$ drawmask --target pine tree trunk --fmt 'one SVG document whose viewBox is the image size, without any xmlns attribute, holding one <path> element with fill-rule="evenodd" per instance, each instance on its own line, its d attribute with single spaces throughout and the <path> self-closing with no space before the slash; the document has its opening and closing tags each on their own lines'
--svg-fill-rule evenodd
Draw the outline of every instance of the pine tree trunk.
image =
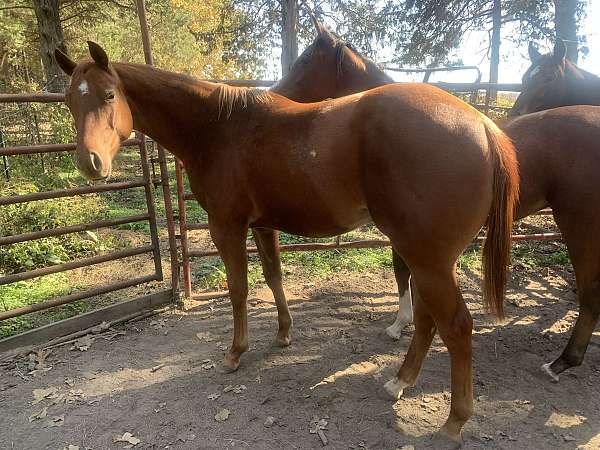
<svg viewBox="0 0 600 450">
<path fill-rule="evenodd" d="M 577 34 L 577 20 L 576 15 L 578 0 L 554 0 L 555 10 L 555 26 L 556 36 L 564 40 L 567 48 L 567 58 L 577 64 L 578 57 Z"/>
<path fill-rule="evenodd" d="M 284 77 L 289 71 L 293 63 L 298 56 L 297 37 L 297 30 L 298 8 L 297 0 L 281 0 L 282 23 L 281 28 L 282 52 L 281 56 L 282 74 Z"/>
<path fill-rule="evenodd" d="M 490 77 L 489 79 L 490 83 L 497 83 L 498 81 L 499 64 L 500 58 L 501 28 L 501 0 L 494 0 L 492 14 L 492 22 L 493 24 L 491 42 L 490 69 Z M 497 90 L 490 90 L 489 98 L 495 101 L 497 97 Z"/>
<path fill-rule="evenodd" d="M 33 0 L 33 4 L 37 20 L 38 31 L 40 39 L 40 53 L 46 79 L 46 90 L 50 92 L 62 92 L 66 84 L 66 79 L 62 71 L 56 62 L 54 56 L 55 49 L 59 49 L 66 52 L 66 47 L 64 41 L 64 37 L 59 14 L 59 0 Z"/>
</svg>

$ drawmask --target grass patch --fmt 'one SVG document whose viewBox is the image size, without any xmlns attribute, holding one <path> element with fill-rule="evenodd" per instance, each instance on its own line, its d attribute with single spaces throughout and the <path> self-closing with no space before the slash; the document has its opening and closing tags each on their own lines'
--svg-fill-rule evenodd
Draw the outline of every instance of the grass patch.
<svg viewBox="0 0 600 450">
<path fill-rule="evenodd" d="M 512 254 L 512 264 L 521 266 L 529 269 L 533 269 L 542 267 L 561 266 L 566 266 L 570 264 L 570 259 L 567 251 L 564 246 L 557 247 L 554 251 L 540 251 L 540 244 L 525 242 L 513 245 Z"/>
<path fill-rule="evenodd" d="M 0 287 L 0 308 L 4 311 L 37 303 L 68 294 L 75 288 L 68 280 L 64 274 L 53 274 L 35 280 L 23 281 Z M 0 322 L 0 338 L 6 337 L 23 332 L 38 326 L 70 317 L 89 310 L 90 306 L 84 302 L 76 302 L 71 304 L 10 319 Z"/>
</svg>

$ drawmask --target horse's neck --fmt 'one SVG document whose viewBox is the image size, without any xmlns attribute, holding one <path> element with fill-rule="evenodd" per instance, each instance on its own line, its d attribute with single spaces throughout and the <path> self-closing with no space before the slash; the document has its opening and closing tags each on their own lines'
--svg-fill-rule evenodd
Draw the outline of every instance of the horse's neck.
<svg viewBox="0 0 600 450">
<path fill-rule="evenodd" d="M 120 77 L 132 113 L 135 129 L 149 136 L 162 145 L 179 158 L 185 160 L 192 142 L 198 142 L 200 135 L 210 129 L 207 125 L 214 117 L 215 106 L 211 94 L 218 85 L 211 83 L 141 65 L 125 64 L 115 64 L 114 67 Z"/>
<path fill-rule="evenodd" d="M 585 104 L 600 105 L 600 77 L 577 68 L 571 68 L 571 72 L 568 83 L 568 102 L 571 104 Z"/>
</svg>

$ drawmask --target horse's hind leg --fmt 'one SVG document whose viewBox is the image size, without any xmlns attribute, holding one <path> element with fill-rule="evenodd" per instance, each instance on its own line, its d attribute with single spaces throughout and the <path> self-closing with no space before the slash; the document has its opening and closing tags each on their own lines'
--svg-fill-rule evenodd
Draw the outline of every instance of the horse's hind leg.
<svg viewBox="0 0 600 450">
<path fill-rule="evenodd" d="M 392 379 L 385 384 L 385 389 L 394 399 L 398 399 L 402 395 L 404 388 L 414 386 L 416 383 L 424 361 L 436 331 L 436 328 L 433 320 L 419 296 L 417 288 L 412 290 L 414 305 L 414 318 L 415 330 L 409 348 L 402 365 L 396 377 Z"/>
<path fill-rule="evenodd" d="M 288 346 L 291 342 L 290 329 L 292 325 L 292 320 L 282 283 L 282 277 L 279 244 L 279 233 L 275 230 L 263 228 L 257 228 L 252 230 L 259 252 L 261 262 L 266 282 L 273 294 L 276 304 L 278 315 L 278 332 L 275 341 L 278 346 Z"/>
<path fill-rule="evenodd" d="M 419 299 L 415 304 L 415 323 L 416 329 L 414 339 L 421 339 L 414 343 L 414 354 L 407 356 L 399 372 L 399 381 L 414 382 L 433 336 L 433 322 L 448 349 L 451 359 L 451 373 L 452 395 L 450 414 L 440 432 L 456 442 L 461 442 L 461 429 L 472 414 L 473 409 L 472 386 L 472 348 L 471 343 L 472 319 L 456 283 L 453 266 L 434 272 L 430 269 L 422 270 L 413 270 L 412 277 Z"/>
<path fill-rule="evenodd" d="M 568 216 L 559 214 L 555 211 L 556 219 L 568 248 L 576 277 L 579 301 L 579 314 L 569 340 L 561 355 L 554 361 L 542 366 L 543 370 L 556 381 L 558 381 L 558 374 L 570 368 L 581 364 L 600 315 L 600 246 L 597 242 L 597 236 L 592 236 L 589 223 L 580 219 L 586 215 L 569 214 Z M 575 216 L 577 220 L 566 220 Z M 585 222 L 582 226 L 580 230 L 580 222 Z"/>
<path fill-rule="evenodd" d="M 398 287 L 399 303 L 399 307 L 395 321 L 393 324 L 386 328 L 386 332 L 392 339 L 400 339 L 401 333 L 405 326 L 413 321 L 413 310 L 411 289 L 410 282 L 410 270 L 400 255 L 392 248 L 393 256 L 393 260 L 394 272 Z"/>
</svg>

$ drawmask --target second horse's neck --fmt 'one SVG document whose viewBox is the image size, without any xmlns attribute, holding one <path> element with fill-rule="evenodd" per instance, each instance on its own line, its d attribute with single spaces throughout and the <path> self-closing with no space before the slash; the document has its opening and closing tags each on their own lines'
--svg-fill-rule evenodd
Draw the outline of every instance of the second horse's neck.
<svg viewBox="0 0 600 450">
<path fill-rule="evenodd" d="M 585 71 L 576 67 L 572 67 L 568 76 L 568 88 L 566 101 L 571 105 L 581 104 L 596 105 L 600 106 L 600 77 Z"/>
</svg>

